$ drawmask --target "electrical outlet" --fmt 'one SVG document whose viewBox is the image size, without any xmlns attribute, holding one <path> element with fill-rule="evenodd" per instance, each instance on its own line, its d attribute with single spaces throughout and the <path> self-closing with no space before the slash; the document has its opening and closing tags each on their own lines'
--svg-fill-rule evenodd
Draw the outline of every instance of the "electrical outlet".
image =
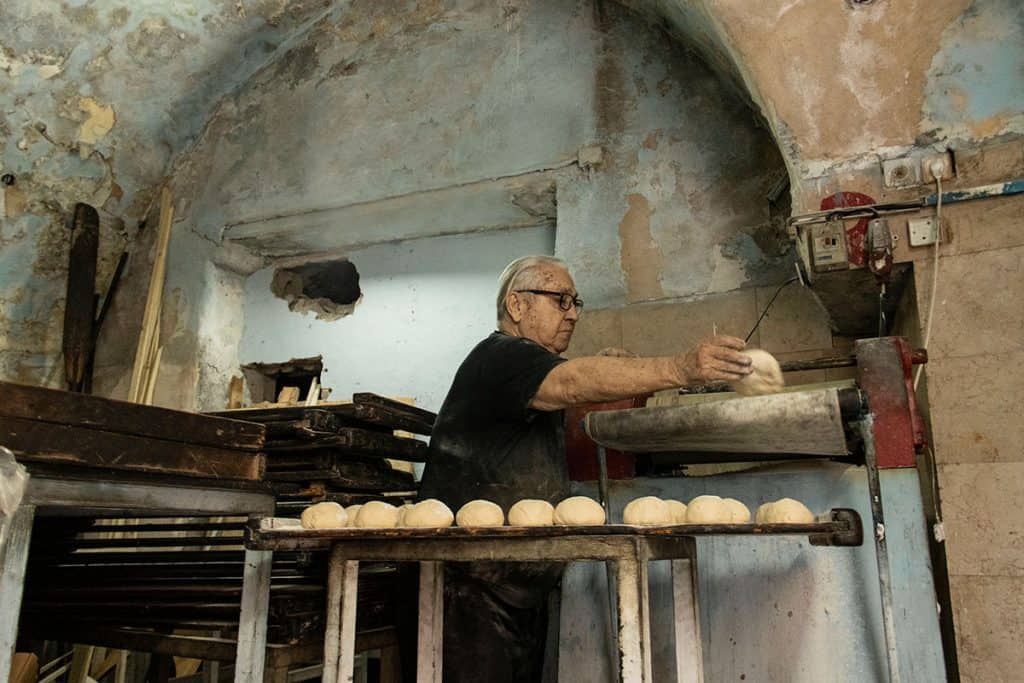
<svg viewBox="0 0 1024 683">
<path fill-rule="evenodd" d="M 954 176 L 953 167 L 953 158 L 950 150 L 945 152 L 926 156 L 922 158 L 921 167 L 921 174 L 925 182 L 930 183 L 935 183 L 935 178 L 931 169 L 933 163 L 937 162 L 941 164 L 941 172 L 939 176 L 941 180 L 952 180 Z"/>
<path fill-rule="evenodd" d="M 918 186 L 922 184 L 921 175 L 921 169 L 916 159 L 908 157 L 903 157 L 895 159 L 884 160 L 882 164 L 884 183 L 886 187 L 898 188 Z"/>
<path fill-rule="evenodd" d="M 908 226 L 909 244 L 913 247 L 925 246 L 934 244 L 937 239 L 936 220 L 930 216 L 925 218 L 909 219 Z"/>
</svg>

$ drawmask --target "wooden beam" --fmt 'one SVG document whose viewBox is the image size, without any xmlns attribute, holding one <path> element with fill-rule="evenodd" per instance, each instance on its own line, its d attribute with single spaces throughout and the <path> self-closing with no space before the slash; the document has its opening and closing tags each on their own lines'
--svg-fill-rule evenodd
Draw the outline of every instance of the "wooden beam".
<svg viewBox="0 0 1024 683">
<path fill-rule="evenodd" d="M 276 454 L 310 451 L 328 448 L 363 455 L 382 457 L 413 462 L 426 462 L 428 448 L 426 443 L 415 439 L 396 437 L 386 433 L 354 428 L 344 427 L 338 429 L 335 433 L 318 435 L 313 440 L 303 439 L 273 440 L 265 443 L 265 449 Z"/>
<path fill-rule="evenodd" d="M 94 429 L 178 442 L 186 441 L 197 444 L 225 448 L 256 451 L 261 449 L 265 440 L 265 427 L 260 424 L 162 408 L 148 406 L 57 390 L 0 381 L 0 393 L 5 399 L 0 403 L 0 416 Z"/>
<path fill-rule="evenodd" d="M 184 443 L 177 443 L 99 430 L 25 420 L 20 418 L 0 417 L 0 442 L 15 452 L 19 460 L 27 463 L 38 462 L 59 463 L 109 469 L 171 473 L 199 477 L 253 481 L 262 479 L 265 463 L 263 454 Z"/>
<path fill-rule="evenodd" d="M 95 322 L 95 285 L 99 236 L 99 218 L 96 209 L 84 203 L 77 203 L 71 221 L 71 235 L 62 346 L 67 386 L 71 391 L 82 391 L 88 382 L 87 374 L 95 342 L 94 328 Z"/>
<path fill-rule="evenodd" d="M 78 481 L 31 476 L 23 504 L 32 504 L 47 508 L 72 507 L 80 508 L 79 512 L 86 510 L 116 510 L 125 514 L 141 513 L 152 515 L 164 513 L 204 515 L 211 514 L 272 514 L 275 505 L 273 496 L 268 493 L 251 491 L 239 491 L 210 487 L 173 486 L 88 480 Z M 126 554 L 125 559 L 143 556 L 134 553 Z"/>
<path fill-rule="evenodd" d="M 171 191 L 166 186 L 161 189 L 159 228 L 157 238 L 156 250 L 143 317 L 142 326 L 138 343 L 131 381 L 129 395 L 134 402 L 139 402 L 144 397 L 143 386 L 145 379 L 145 369 L 149 364 L 150 350 L 154 342 L 153 338 L 159 335 L 158 322 L 165 278 L 166 258 L 173 222 L 173 209 Z"/>
<path fill-rule="evenodd" d="M 401 427 L 411 432 L 430 435 L 437 414 L 427 410 L 368 392 L 353 394 L 353 402 L 357 405 L 373 406 L 384 409 L 391 413 L 402 415 L 411 423 L 418 424 L 417 428 Z"/>
</svg>

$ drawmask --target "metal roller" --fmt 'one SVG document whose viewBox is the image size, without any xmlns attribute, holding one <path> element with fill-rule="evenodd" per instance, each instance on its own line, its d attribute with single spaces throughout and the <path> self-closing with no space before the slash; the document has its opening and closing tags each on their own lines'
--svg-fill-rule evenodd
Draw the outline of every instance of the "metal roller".
<svg viewBox="0 0 1024 683">
<path fill-rule="evenodd" d="M 819 390 L 785 393 L 767 396 L 711 401 L 694 405 L 657 407 L 588 413 L 584 425 L 587 435 L 602 446 L 633 452 L 689 451 L 834 456 L 845 456 L 849 453 L 844 428 L 844 408 L 860 406 L 842 389 L 829 388 Z"/>
</svg>

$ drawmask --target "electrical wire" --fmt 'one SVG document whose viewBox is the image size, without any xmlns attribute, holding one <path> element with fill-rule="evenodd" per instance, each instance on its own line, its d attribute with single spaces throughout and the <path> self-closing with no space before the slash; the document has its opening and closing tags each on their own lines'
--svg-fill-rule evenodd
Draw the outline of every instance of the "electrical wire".
<svg viewBox="0 0 1024 683">
<path fill-rule="evenodd" d="M 790 284 L 802 280 L 798 270 L 798 275 L 788 280 L 779 287 L 776 291 L 755 323 L 753 327 L 743 341 L 748 342 L 758 328 L 759 325 L 770 309 L 772 305 L 783 289 Z"/>
<path fill-rule="evenodd" d="M 923 340 L 923 347 L 928 350 L 933 326 L 940 263 L 939 252 L 942 230 L 941 214 L 942 204 L 942 186 L 941 179 L 942 171 L 940 167 L 936 174 L 936 168 L 929 168 L 935 180 L 937 189 L 935 244 L 933 269 L 926 324 Z M 913 385 L 916 392 L 924 365 L 917 366 Z"/>
</svg>

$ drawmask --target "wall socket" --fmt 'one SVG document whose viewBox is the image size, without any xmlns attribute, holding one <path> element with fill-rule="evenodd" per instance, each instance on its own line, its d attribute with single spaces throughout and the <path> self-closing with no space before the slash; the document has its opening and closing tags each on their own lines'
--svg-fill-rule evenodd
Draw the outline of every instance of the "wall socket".
<svg viewBox="0 0 1024 683">
<path fill-rule="evenodd" d="M 930 217 L 909 219 L 907 223 L 908 227 L 908 231 L 909 243 L 911 247 L 917 247 L 931 245 L 935 243 L 938 236 L 935 218 Z"/>
<path fill-rule="evenodd" d="M 948 150 L 942 153 L 924 156 L 921 162 L 921 173 L 922 177 L 926 183 L 935 183 L 935 177 L 931 171 L 931 167 L 934 162 L 939 162 L 942 166 L 942 170 L 940 176 L 941 181 L 952 180 L 954 176 L 953 157 L 951 152 Z"/>
</svg>

